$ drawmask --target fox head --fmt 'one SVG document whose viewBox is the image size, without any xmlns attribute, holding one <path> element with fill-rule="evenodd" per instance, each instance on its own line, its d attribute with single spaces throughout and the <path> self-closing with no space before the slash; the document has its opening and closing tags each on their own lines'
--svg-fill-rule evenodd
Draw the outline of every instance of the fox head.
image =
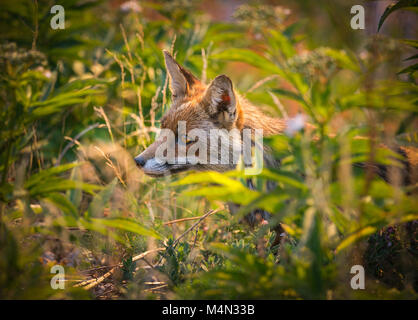
<svg viewBox="0 0 418 320">
<path fill-rule="evenodd" d="M 243 127 L 243 114 L 231 81 L 226 75 L 219 75 L 207 86 L 199 80 L 189 71 L 177 63 L 167 51 L 163 51 L 169 79 L 172 102 L 171 106 L 161 119 L 161 129 L 173 134 L 160 134 L 151 145 L 135 158 L 136 164 L 148 175 L 157 177 L 188 170 L 196 170 L 200 171 L 209 170 L 224 171 L 233 168 L 233 146 L 241 144 L 241 131 Z M 214 154 L 216 158 L 228 155 L 228 160 L 215 163 L 208 160 L 213 159 Z M 212 139 L 214 131 L 218 136 Z M 221 141 L 221 146 L 218 145 L 219 137 Z"/>
</svg>

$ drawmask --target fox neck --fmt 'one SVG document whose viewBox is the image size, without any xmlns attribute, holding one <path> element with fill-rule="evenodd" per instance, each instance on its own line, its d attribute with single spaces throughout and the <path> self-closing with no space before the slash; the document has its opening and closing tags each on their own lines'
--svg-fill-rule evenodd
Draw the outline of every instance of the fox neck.
<svg viewBox="0 0 418 320">
<path fill-rule="evenodd" d="M 263 129 L 263 136 L 268 136 L 282 133 L 286 127 L 286 123 L 284 119 L 274 118 L 264 115 L 262 111 L 258 108 L 254 106 L 250 103 L 244 98 L 240 96 L 236 93 L 237 98 L 237 114 L 236 127 L 241 131 L 246 128 L 253 129 Z"/>
<path fill-rule="evenodd" d="M 242 132 L 243 129 L 251 129 L 252 131 L 256 129 L 263 129 L 263 136 L 269 136 L 282 133 L 285 129 L 286 125 L 286 121 L 284 119 L 274 118 L 264 115 L 262 111 L 247 101 L 247 100 L 235 93 L 237 97 L 237 114 L 236 127 Z M 280 166 L 280 161 L 273 156 L 271 148 L 267 145 L 263 145 L 263 158 L 264 166 L 270 168 L 276 168 Z"/>
</svg>

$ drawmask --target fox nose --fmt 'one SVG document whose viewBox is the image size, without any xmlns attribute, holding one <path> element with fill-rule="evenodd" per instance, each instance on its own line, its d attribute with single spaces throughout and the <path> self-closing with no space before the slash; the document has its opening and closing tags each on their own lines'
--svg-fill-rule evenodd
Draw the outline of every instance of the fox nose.
<svg viewBox="0 0 418 320">
<path fill-rule="evenodd" d="M 145 165 L 146 161 L 142 156 L 138 156 L 134 159 L 138 167 L 143 167 Z"/>
</svg>

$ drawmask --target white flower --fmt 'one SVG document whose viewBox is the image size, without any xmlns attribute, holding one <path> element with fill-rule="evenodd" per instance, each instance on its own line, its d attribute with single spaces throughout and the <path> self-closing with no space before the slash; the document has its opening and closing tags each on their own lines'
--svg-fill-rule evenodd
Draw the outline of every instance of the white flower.
<svg viewBox="0 0 418 320">
<path fill-rule="evenodd" d="M 285 130 L 285 134 L 289 136 L 292 136 L 297 132 L 301 130 L 305 127 L 305 117 L 303 114 L 299 114 L 294 117 L 287 120 L 287 125 Z"/>
<path fill-rule="evenodd" d="M 138 3 L 136 1 L 132 0 L 125 2 L 122 4 L 120 6 L 121 11 L 126 12 L 131 11 L 135 12 L 139 12 L 142 10 Z"/>
</svg>

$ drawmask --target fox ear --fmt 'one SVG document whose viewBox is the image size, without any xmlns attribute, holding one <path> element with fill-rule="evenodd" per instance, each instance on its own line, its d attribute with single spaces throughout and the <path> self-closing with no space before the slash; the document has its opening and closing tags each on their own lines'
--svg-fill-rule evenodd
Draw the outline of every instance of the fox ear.
<svg viewBox="0 0 418 320">
<path fill-rule="evenodd" d="M 166 68 L 169 75 L 170 81 L 170 89 L 172 94 L 174 98 L 186 96 L 189 91 L 191 87 L 199 81 L 191 72 L 185 69 L 177 63 L 168 51 L 163 50 L 165 61 Z"/>
<path fill-rule="evenodd" d="M 220 75 L 215 78 L 211 83 L 207 89 L 205 95 L 204 100 L 207 107 L 207 110 L 210 115 L 216 117 L 219 122 L 225 126 L 229 126 L 233 124 L 236 119 L 236 100 L 235 95 L 233 89 L 232 81 L 225 75 Z"/>
</svg>

